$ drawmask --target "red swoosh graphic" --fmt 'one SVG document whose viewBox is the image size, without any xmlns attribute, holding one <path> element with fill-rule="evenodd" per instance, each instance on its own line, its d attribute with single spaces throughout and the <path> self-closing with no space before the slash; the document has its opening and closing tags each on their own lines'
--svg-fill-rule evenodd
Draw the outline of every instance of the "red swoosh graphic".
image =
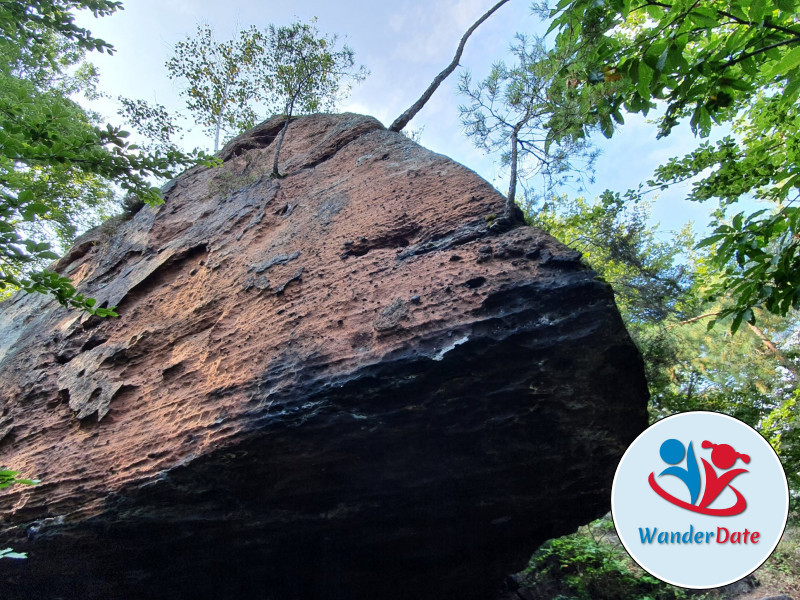
<svg viewBox="0 0 800 600">
<path fill-rule="evenodd" d="M 747 506 L 746 498 L 733 486 L 728 486 L 733 490 L 736 495 L 737 500 L 734 505 L 728 508 L 720 509 L 715 509 L 697 506 L 690 504 L 673 496 L 664 490 L 656 483 L 654 473 L 651 473 L 648 479 L 651 488 L 660 496 L 671 503 L 687 510 L 698 513 L 715 516 L 731 516 L 739 514 L 745 510 Z"/>
</svg>

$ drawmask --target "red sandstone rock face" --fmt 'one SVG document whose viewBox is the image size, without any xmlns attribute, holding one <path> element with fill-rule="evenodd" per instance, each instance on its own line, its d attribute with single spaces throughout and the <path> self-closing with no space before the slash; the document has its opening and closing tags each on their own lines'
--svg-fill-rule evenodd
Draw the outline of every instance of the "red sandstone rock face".
<svg viewBox="0 0 800 600">
<path fill-rule="evenodd" d="M 505 574 L 518 570 L 539 543 L 605 511 L 613 470 L 625 447 L 645 425 L 646 388 L 640 358 L 622 326 L 610 290 L 579 263 L 579 256 L 542 232 L 525 226 L 500 235 L 490 232 L 493 215 L 502 213 L 503 197 L 472 171 L 383 128 L 375 119 L 354 115 L 317 115 L 293 120 L 282 149 L 282 179 L 269 179 L 273 141 L 282 123 L 271 119 L 232 142 L 222 151 L 223 167 L 191 169 L 171 184 L 163 207 L 143 209 L 111 235 L 90 231 L 57 266 L 87 294 L 118 309 L 120 319 L 90 319 L 37 296 L 17 296 L 0 307 L 0 462 L 43 482 L 35 488 L 11 488 L 0 495 L 3 542 L 31 555 L 27 561 L 3 562 L 2 598 L 387 598 L 489 598 Z"/>
</svg>

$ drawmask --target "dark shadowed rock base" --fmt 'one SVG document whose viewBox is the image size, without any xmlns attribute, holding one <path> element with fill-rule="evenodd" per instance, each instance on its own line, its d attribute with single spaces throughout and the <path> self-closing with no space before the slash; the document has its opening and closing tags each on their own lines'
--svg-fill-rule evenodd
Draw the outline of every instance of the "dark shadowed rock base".
<svg viewBox="0 0 800 600">
<path fill-rule="evenodd" d="M 20 296 L 0 306 L 0 462 L 42 479 L 42 486 L 0 491 L 1 543 L 29 553 L 27 561 L 0 562 L 0 598 L 265 600 L 433 599 L 486 600 L 495 597 L 506 575 L 522 568 L 537 545 L 607 511 L 614 469 L 627 444 L 645 427 L 647 393 L 640 356 L 623 328 L 610 288 L 580 263 L 579 256 L 538 230 L 524 227 L 493 235 L 489 225 L 502 211 L 504 198 L 472 172 L 359 115 L 318 115 L 293 121 L 286 137 L 280 181 L 267 177 L 278 121 L 269 121 L 227 145 L 221 169 L 195 169 L 178 178 L 160 209 L 145 208 L 106 241 L 88 236 L 57 266 L 86 293 L 119 308 L 121 319 L 101 321 L 70 313 L 41 298 Z"/>
</svg>

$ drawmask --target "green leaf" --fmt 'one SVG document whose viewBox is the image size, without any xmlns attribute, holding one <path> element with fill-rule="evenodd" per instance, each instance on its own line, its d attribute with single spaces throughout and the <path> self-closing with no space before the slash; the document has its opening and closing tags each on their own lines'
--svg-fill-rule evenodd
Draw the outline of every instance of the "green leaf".
<svg viewBox="0 0 800 600">
<path fill-rule="evenodd" d="M 612 122 L 610 118 L 606 117 L 601 117 L 599 125 L 601 129 L 602 134 L 609 140 L 613 135 L 614 127 Z"/>
<path fill-rule="evenodd" d="M 782 57 L 781 60 L 765 73 L 766 78 L 771 79 L 779 75 L 788 73 L 790 71 L 800 66 L 800 46 L 793 48 Z"/>
<path fill-rule="evenodd" d="M 720 240 L 726 238 L 725 234 L 716 234 L 705 238 L 702 240 L 697 244 L 696 243 L 695 249 L 701 249 L 712 245 L 716 243 Z"/>
<path fill-rule="evenodd" d="M 638 67 L 638 74 L 637 89 L 642 98 L 646 100 L 650 98 L 651 93 L 650 88 L 654 72 L 644 61 L 640 61 Z"/>
<path fill-rule="evenodd" d="M 28 203 L 34 200 L 34 195 L 33 191 L 29 189 L 26 189 L 19 192 L 17 196 L 17 199 L 20 204 Z"/>
<path fill-rule="evenodd" d="M 732 322 L 730 329 L 732 334 L 735 334 L 738 330 L 741 324 L 744 317 L 744 312 L 738 312 L 735 316 Z"/>
<path fill-rule="evenodd" d="M 665 66 L 667 62 L 667 59 L 669 55 L 669 47 L 665 47 L 663 51 L 658 58 L 656 62 L 655 69 L 658 71 L 663 71 Z"/>
<path fill-rule="evenodd" d="M 748 8 L 748 16 L 752 23 L 761 23 L 767 13 L 768 7 L 766 0 L 758 0 L 760 1 L 751 2 Z"/>
<path fill-rule="evenodd" d="M 715 10 L 700 6 L 691 12 L 689 13 L 689 17 L 699 28 L 715 28 L 720 25 L 720 21 Z"/>
<path fill-rule="evenodd" d="M 46 204 L 39 202 L 34 202 L 27 205 L 24 209 L 20 211 L 21 214 L 26 221 L 33 221 L 36 217 L 46 215 L 50 211 L 50 207 Z"/>
</svg>

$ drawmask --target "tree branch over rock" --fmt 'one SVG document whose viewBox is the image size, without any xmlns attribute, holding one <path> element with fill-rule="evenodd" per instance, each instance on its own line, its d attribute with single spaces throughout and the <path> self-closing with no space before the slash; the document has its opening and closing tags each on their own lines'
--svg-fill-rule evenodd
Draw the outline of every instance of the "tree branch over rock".
<svg viewBox="0 0 800 600">
<path fill-rule="evenodd" d="M 455 70 L 459 63 L 466 43 L 468 39 L 475 30 L 496 11 L 509 0 L 501 0 L 475 22 L 465 33 L 460 42 L 452 62 L 442 71 L 435 77 L 433 81 L 418 100 L 392 123 L 388 130 L 399 133 L 424 106 L 444 80 Z"/>
</svg>

